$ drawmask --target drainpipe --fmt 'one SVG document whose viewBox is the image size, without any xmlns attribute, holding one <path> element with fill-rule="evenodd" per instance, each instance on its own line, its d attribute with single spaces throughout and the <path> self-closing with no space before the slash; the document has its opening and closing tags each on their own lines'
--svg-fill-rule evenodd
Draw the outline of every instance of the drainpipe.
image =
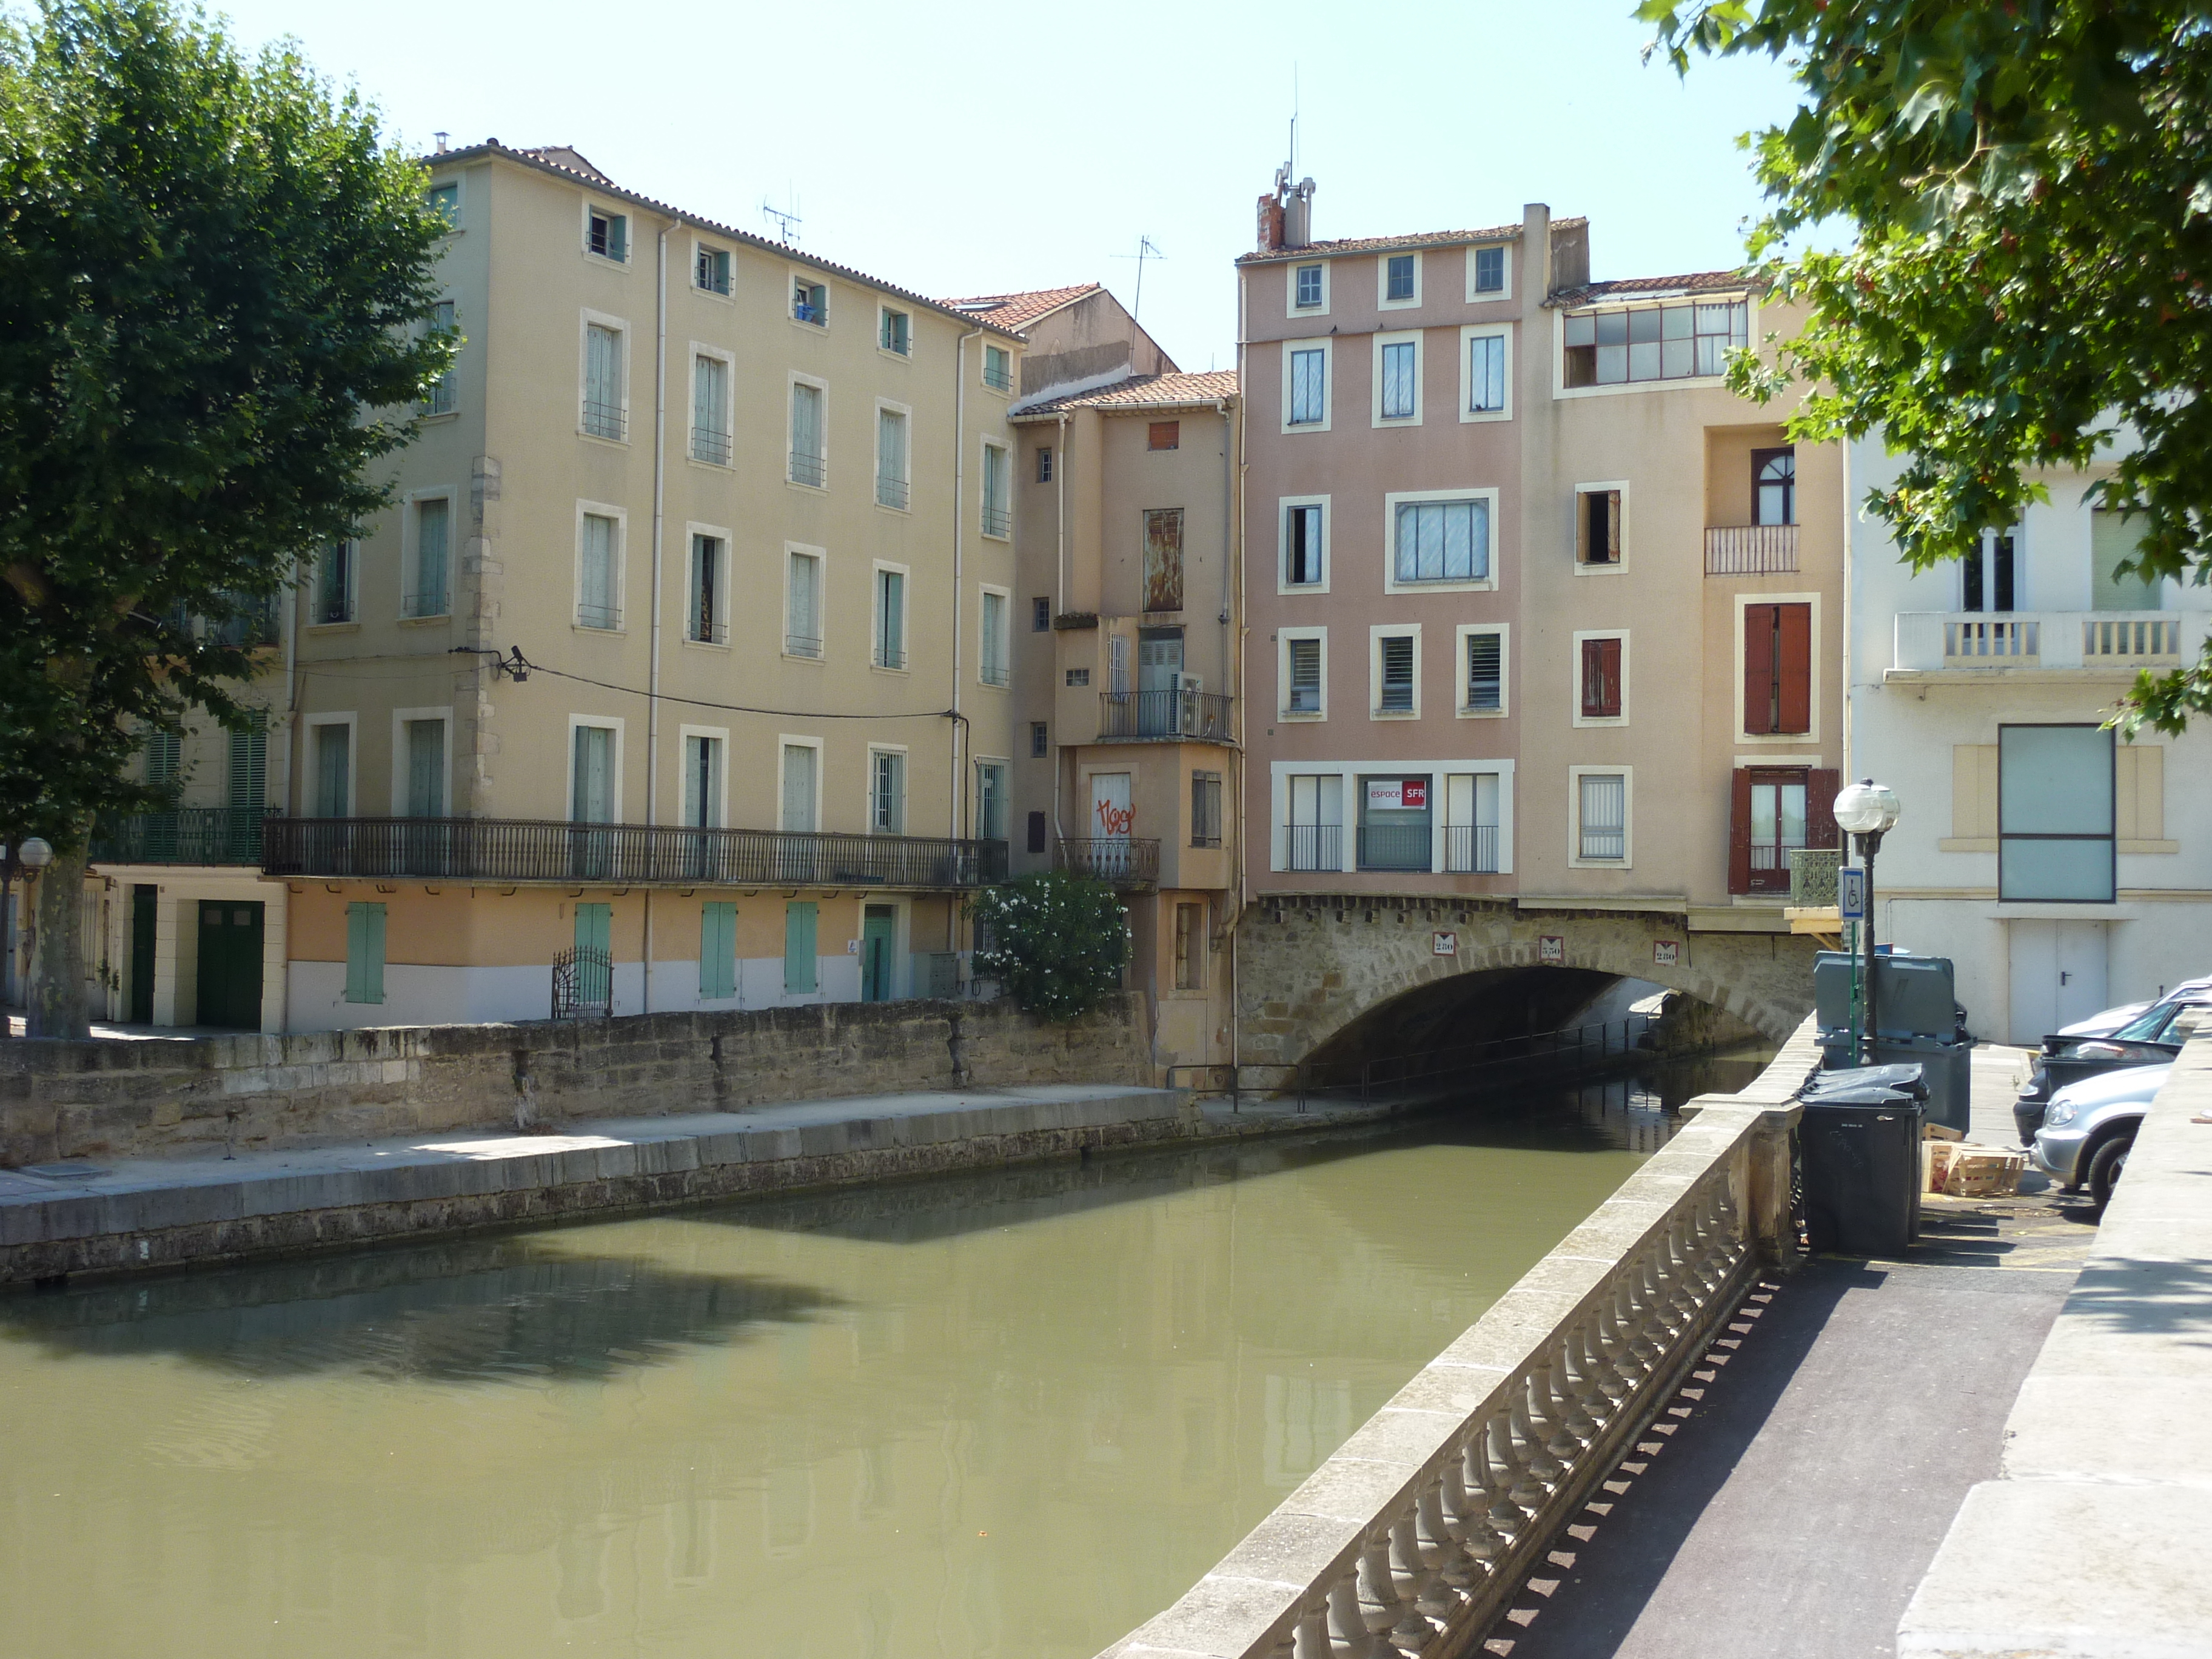
<svg viewBox="0 0 2212 1659">
<path fill-rule="evenodd" d="M 1231 757 L 1236 774 L 1238 827 L 1234 855 L 1237 920 L 1248 901 L 1249 868 L 1247 852 L 1249 826 L 1244 791 L 1247 782 L 1242 727 L 1249 720 L 1245 673 L 1248 621 L 1245 573 L 1240 538 L 1236 562 L 1235 664 L 1236 710 L 1233 734 L 1239 738 Z M 1249 460 L 1241 449 L 1241 435 L 1248 422 L 1243 394 L 1247 386 L 1246 285 L 1240 277 L 1237 299 L 1237 364 L 1240 392 L 1238 458 L 1236 471 L 1238 524 L 1242 526 L 1248 504 L 1245 499 Z M 1241 1075 L 1240 984 L 1237 929 L 1232 927 L 1230 939 L 1230 1060 L 1233 1107 Z"/>
<path fill-rule="evenodd" d="M 1066 546 L 1066 487 L 1068 460 L 1067 446 L 1068 416 L 1064 410 L 1058 418 L 1057 440 L 1057 464 L 1055 468 L 1057 529 L 1054 607 L 1055 616 L 1065 611 Z M 1056 849 L 1063 830 L 1061 817 L 1062 775 L 1061 744 L 1055 739 L 1053 748 L 1052 813 Z M 1052 654 L 1053 668 L 1049 684 L 1055 704 L 1060 676 L 1055 641 Z"/>
<path fill-rule="evenodd" d="M 657 237 L 654 466 L 649 639 L 647 826 L 658 823 L 659 729 L 662 655 L 665 445 L 667 320 L 666 244 L 672 225 L 664 224 Z M 653 957 L 653 890 L 648 882 L 643 892 L 642 950 L 643 1012 L 650 1014 Z"/>
<path fill-rule="evenodd" d="M 302 591 L 295 590 L 285 613 L 284 654 L 287 695 L 294 708 L 288 715 L 285 751 L 287 776 L 285 793 L 288 800 L 292 797 L 289 775 L 292 767 L 292 726 L 296 726 L 296 641 Z M 279 1036 L 289 1036 L 289 992 L 290 925 L 288 883 L 284 910 L 286 945 L 284 962 L 279 972 L 278 996 Z"/>
<path fill-rule="evenodd" d="M 961 716 L 962 617 L 964 562 L 965 346 L 970 339 L 979 339 L 984 331 L 981 327 L 959 336 L 956 341 L 956 415 L 955 448 L 951 687 L 951 728 L 949 742 L 948 833 L 954 841 L 961 838 L 963 793 L 961 784 L 963 722 Z M 948 930 L 954 950 L 958 950 L 959 917 L 957 902 L 951 902 Z"/>
</svg>

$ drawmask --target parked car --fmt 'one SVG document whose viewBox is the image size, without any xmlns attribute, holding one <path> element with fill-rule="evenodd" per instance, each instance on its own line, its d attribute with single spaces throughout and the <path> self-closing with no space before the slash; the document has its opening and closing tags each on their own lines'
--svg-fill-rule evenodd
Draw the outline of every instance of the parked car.
<svg viewBox="0 0 2212 1659">
<path fill-rule="evenodd" d="M 2085 1184 L 2100 1208 L 2107 1203 L 2120 1176 L 2138 1127 L 2149 1104 L 2172 1070 L 2170 1064 L 2133 1068 L 2081 1081 L 2059 1090 L 2051 1102 L 2043 1127 L 2033 1139 L 2035 1164 L 2072 1192 Z"/>
<path fill-rule="evenodd" d="M 2116 1070 L 2167 1063 L 2179 1053 L 2185 1036 L 2174 1029 L 2183 1012 L 2212 1004 L 2212 987 L 2150 1004 L 2131 1021 L 2105 1036 L 2083 1039 L 2068 1038 L 2063 1032 L 2048 1036 L 2033 1063 L 2029 1081 L 2014 1104 L 2014 1112 L 2022 1146 L 2031 1146 L 2045 1120 L 2045 1110 L 2057 1091 L 2081 1080 Z"/>
<path fill-rule="evenodd" d="M 2181 981 L 2159 999 L 2133 1002 L 2110 1008 L 2090 1018 L 2062 1028 L 2057 1036 L 2076 1038 L 2108 1036 L 2159 1003 L 2189 1000 L 2204 994 L 2212 994 L 2212 976 Z"/>
</svg>

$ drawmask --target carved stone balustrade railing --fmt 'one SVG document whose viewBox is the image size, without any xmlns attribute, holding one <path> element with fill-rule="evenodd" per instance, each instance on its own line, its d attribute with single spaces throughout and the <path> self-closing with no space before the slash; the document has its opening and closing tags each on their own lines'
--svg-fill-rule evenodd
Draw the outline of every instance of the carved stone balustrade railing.
<svg viewBox="0 0 2212 1659">
<path fill-rule="evenodd" d="M 1553 1540 L 1650 1422 L 1739 1304 L 1753 1275 L 1795 1251 L 1789 1210 L 1793 1096 L 1818 1059 L 1809 1019 L 1754 1085 L 1739 1095 L 1700 1097 L 1685 1128 L 1362 1427 L 1180 1601 L 1106 1652 L 1120 1659 L 1453 1659 L 1472 1650 Z"/>
</svg>

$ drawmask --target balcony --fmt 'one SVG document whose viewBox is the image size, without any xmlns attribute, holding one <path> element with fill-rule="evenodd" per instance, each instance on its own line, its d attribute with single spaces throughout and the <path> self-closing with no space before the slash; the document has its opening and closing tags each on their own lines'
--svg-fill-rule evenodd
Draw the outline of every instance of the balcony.
<svg viewBox="0 0 2212 1659">
<path fill-rule="evenodd" d="M 729 433 L 709 428 L 694 426 L 690 436 L 690 456 L 692 459 L 712 465 L 725 466 L 731 465 L 733 451 L 732 438 Z"/>
<path fill-rule="evenodd" d="M 793 483 L 813 488 L 822 488 L 825 486 L 826 465 L 824 459 L 819 453 L 793 449 L 790 454 L 790 478 Z"/>
<path fill-rule="evenodd" d="M 94 864 L 259 866 L 263 855 L 264 821 L 279 816 L 274 810 L 223 808 L 183 809 L 139 814 L 100 822 L 90 840 L 89 860 Z"/>
<path fill-rule="evenodd" d="M 1100 740 L 1188 740 L 1226 744 L 1233 741 L 1231 696 L 1190 690 L 1170 690 L 1100 694 Z"/>
<path fill-rule="evenodd" d="M 1790 902 L 1792 907 L 1834 907 L 1838 902 L 1837 872 L 1844 856 L 1839 849 L 1797 848 L 1789 849 L 1789 884 Z"/>
<path fill-rule="evenodd" d="M 468 818 L 270 818 L 264 828 L 263 868 L 267 874 L 307 878 L 413 878 L 515 884 L 767 887 L 872 887 L 933 891 L 974 888 L 1003 882 L 1007 875 L 1006 842 L 921 837 Z"/>
<path fill-rule="evenodd" d="M 876 500 L 879 506 L 902 511 L 909 506 L 909 483 L 906 478 L 879 474 L 876 481 Z"/>
<path fill-rule="evenodd" d="M 1337 872 L 1342 870 L 1341 825 L 1292 823 L 1285 827 L 1286 867 L 1294 872 Z"/>
<path fill-rule="evenodd" d="M 1433 833 L 1430 827 L 1415 825 L 1362 826 L 1358 831 L 1358 868 L 1362 871 L 1428 872 L 1432 867 Z"/>
<path fill-rule="evenodd" d="M 1705 531 L 1705 568 L 1706 575 L 1748 575 L 1794 573 L 1797 571 L 1799 526 L 1790 525 L 1708 526 Z"/>
<path fill-rule="evenodd" d="M 1116 838 L 1060 839 L 1054 867 L 1071 873 L 1102 880 L 1120 890 L 1148 890 L 1158 886 L 1162 843 L 1157 839 Z"/>
<path fill-rule="evenodd" d="M 2129 678 L 2138 669 L 2176 666 L 2203 637 L 2207 615 L 2202 612 L 1900 612 L 1894 619 L 1893 663 L 1887 677 L 2034 671 L 2109 672 Z"/>
<path fill-rule="evenodd" d="M 1499 828 L 1493 824 L 1449 825 L 1443 829 L 1445 871 L 1449 873 L 1497 873 L 1499 867 Z"/>
</svg>

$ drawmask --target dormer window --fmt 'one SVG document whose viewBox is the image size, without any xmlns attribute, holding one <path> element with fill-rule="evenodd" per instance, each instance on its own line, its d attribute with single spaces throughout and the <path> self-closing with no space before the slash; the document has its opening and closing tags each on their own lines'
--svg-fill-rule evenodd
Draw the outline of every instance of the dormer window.
<svg viewBox="0 0 2212 1659">
<path fill-rule="evenodd" d="M 619 263 L 626 263 L 628 258 L 627 216 L 593 209 L 587 215 L 587 251 L 592 254 Z"/>
</svg>

